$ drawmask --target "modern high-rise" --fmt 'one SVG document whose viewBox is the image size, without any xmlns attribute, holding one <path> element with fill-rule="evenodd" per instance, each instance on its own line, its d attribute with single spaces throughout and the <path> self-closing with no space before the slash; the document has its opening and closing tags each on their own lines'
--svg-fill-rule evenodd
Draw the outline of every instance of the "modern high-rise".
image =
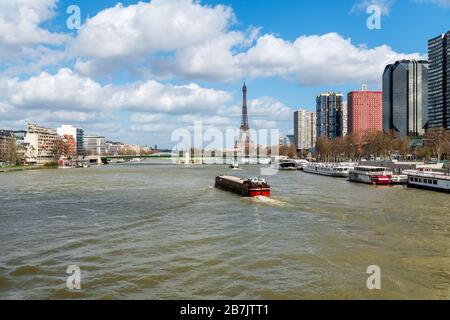
<svg viewBox="0 0 450 320">
<path fill-rule="evenodd" d="M 294 113 L 294 142 L 297 150 L 308 150 L 315 147 L 316 139 L 316 114 L 313 112 L 305 110 L 299 110 Z"/>
<path fill-rule="evenodd" d="M 343 101 L 342 106 L 342 136 L 346 136 L 348 133 L 348 103 L 347 101 Z"/>
<path fill-rule="evenodd" d="M 106 152 L 106 138 L 102 136 L 92 135 L 88 135 L 84 136 L 84 149 L 88 154 L 93 155 L 104 155 Z"/>
<path fill-rule="evenodd" d="M 446 128 L 450 128 L 450 31 L 437 37 L 429 40 L 428 45 L 428 57 L 429 61 L 428 82 L 428 110 L 429 128 L 437 128 L 441 127 Z"/>
<path fill-rule="evenodd" d="M 424 134 L 428 119 L 428 61 L 402 60 L 386 66 L 383 76 L 383 128 L 385 132 L 393 131 L 398 133 L 402 136 L 416 136 Z"/>
<path fill-rule="evenodd" d="M 83 129 L 74 127 L 71 125 L 62 125 L 61 127 L 57 129 L 57 133 L 62 137 L 71 136 L 75 140 L 76 148 L 76 154 L 79 155 L 83 155 L 84 149 L 84 133 Z"/>
<path fill-rule="evenodd" d="M 360 141 L 367 132 L 378 132 L 383 130 L 382 119 L 382 91 L 368 91 L 367 86 L 363 86 L 362 91 L 353 91 L 349 93 L 347 101 L 348 105 L 348 133 L 353 135 Z"/>
<path fill-rule="evenodd" d="M 317 96 L 316 103 L 316 112 L 317 138 L 324 137 L 331 139 L 343 136 L 344 132 L 343 101 L 343 95 L 338 93 L 324 93 Z"/>
</svg>

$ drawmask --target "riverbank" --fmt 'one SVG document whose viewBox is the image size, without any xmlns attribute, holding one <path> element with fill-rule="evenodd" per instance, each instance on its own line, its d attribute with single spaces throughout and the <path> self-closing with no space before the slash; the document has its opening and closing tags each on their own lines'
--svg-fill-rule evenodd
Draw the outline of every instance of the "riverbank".
<svg viewBox="0 0 450 320">
<path fill-rule="evenodd" d="M 57 169 L 57 166 L 15 166 L 13 167 L 0 167 L 0 173 L 5 173 L 18 172 L 32 170 L 52 169 Z"/>
</svg>

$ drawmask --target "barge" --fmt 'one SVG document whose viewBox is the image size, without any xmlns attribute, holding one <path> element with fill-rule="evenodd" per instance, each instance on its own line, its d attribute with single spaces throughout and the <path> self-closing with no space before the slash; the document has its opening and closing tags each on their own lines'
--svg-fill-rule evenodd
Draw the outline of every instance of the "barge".
<svg viewBox="0 0 450 320">
<path fill-rule="evenodd" d="M 270 186 L 265 179 L 261 178 L 255 178 L 243 179 L 238 177 L 230 176 L 217 176 L 215 183 L 215 187 L 218 188 L 236 193 L 244 197 L 253 197 L 262 196 L 269 197 L 271 193 Z"/>
</svg>

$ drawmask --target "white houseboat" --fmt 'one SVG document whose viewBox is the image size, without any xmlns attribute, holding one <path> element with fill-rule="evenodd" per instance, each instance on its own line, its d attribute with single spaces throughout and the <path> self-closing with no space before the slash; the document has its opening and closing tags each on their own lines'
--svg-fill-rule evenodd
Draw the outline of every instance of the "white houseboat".
<svg viewBox="0 0 450 320">
<path fill-rule="evenodd" d="M 393 173 L 389 169 L 384 167 L 368 166 L 358 166 L 349 172 L 349 180 L 353 182 L 357 182 L 362 183 L 380 185 L 386 185 L 391 183 Z"/>
<path fill-rule="evenodd" d="M 403 172 L 408 174 L 408 181 L 407 183 L 408 187 L 418 188 L 437 191 L 448 192 L 450 193 L 450 173 L 428 171 L 408 170 L 407 172 Z"/>
<path fill-rule="evenodd" d="M 334 163 L 336 164 L 312 163 L 302 168 L 304 171 L 308 173 L 316 174 L 320 175 L 336 177 L 341 177 L 345 178 L 349 176 L 349 171 L 353 170 L 353 166 L 349 165 Z"/>
</svg>

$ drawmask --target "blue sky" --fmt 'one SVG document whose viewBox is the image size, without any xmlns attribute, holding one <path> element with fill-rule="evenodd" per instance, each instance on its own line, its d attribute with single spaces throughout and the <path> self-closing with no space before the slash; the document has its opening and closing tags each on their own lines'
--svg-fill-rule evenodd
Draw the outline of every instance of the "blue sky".
<svg viewBox="0 0 450 320">
<path fill-rule="evenodd" d="M 115 140 L 171 147 L 170 134 L 177 128 L 191 126 L 194 120 L 203 120 L 207 125 L 222 129 L 239 125 L 240 88 L 244 80 L 248 82 L 250 105 L 250 124 L 255 128 L 279 128 L 283 134 L 292 132 L 292 111 L 299 108 L 314 110 L 316 94 L 326 91 L 338 91 L 346 94 L 366 83 L 374 90 L 380 90 L 382 72 L 385 64 L 403 58 L 427 58 L 427 39 L 450 30 L 450 0 L 342 0 L 338 1 L 240 0 L 184 0 L 122 1 L 122 6 L 111 0 L 95 1 L 73 0 L 21 0 L 14 4 L 0 3 L 0 21 L 5 29 L 0 33 L 0 82 L 0 127 L 21 128 L 28 120 L 52 127 L 70 123 L 83 127 L 89 133 L 101 134 Z M 381 30 L 369 30 L 365 24 L 369 16 L 364 10 L 371 4 L 377 4 L 382 11 Z M 81 30 L 68 30 L 66 7 L 77 4 L 81 11 Z"/>
</svg>

